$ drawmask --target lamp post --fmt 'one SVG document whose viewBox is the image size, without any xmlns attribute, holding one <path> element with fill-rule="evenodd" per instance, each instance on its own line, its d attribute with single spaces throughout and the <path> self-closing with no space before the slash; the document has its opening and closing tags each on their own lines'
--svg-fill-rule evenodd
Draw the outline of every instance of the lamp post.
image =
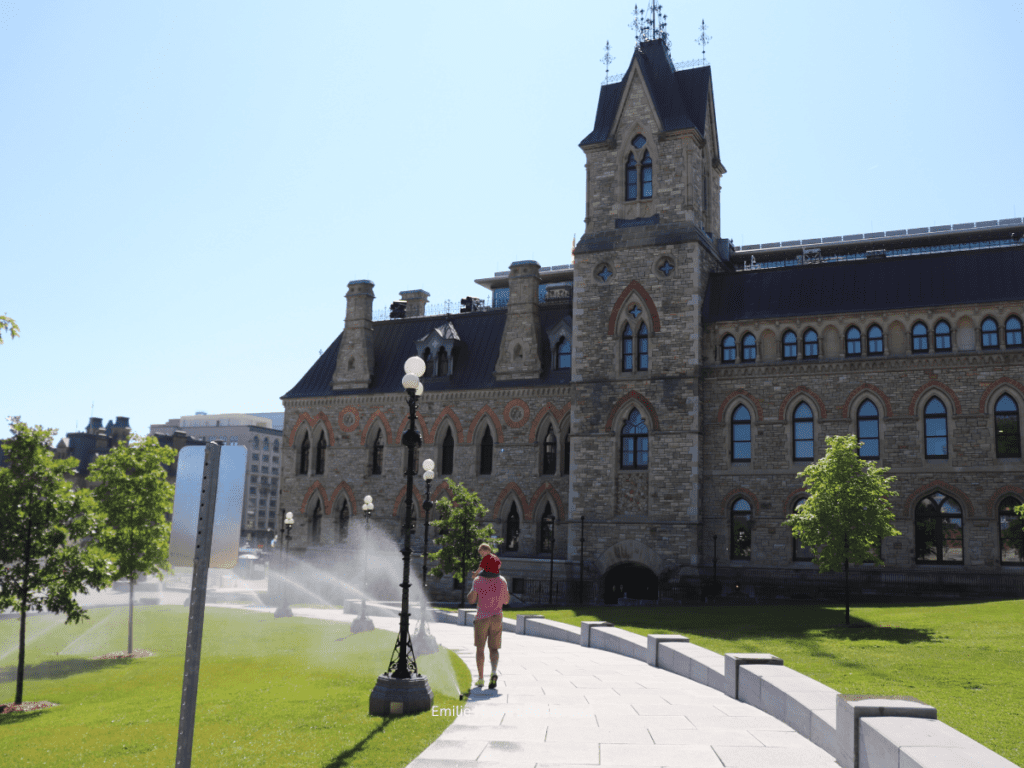
<svg viewBox="0 0 1024 768">
<path fill-rule="evenodd" d="M 549 587 L 549 605 L 553 605 L 553 567 L 555 544 L 555 517 L 550 517 L 550 552 Z"/>
<path fill-rule="evenodd" d="M 438 645 L 429 630 L 427 622 L 427 554 L 429 543 L 428 535 L 429 531 L 429 517 L 433 504 L 430 497 L 430 485 L 434 477 L 434 461 L 428 458 L 423 461 L 422 465 L 425 484 L 425 500 L 422 506 L 424 510 L 422 582 L 421 611 L 421 622 L 414 638 L 413 643 L 416 653 L 422 656 L 437 652 Z"/>
<path fill-rule="evenodd" d="M 291 539 L 291 530 L 294 523 L 294 519 L 293 514 L 282 509 L 285 513 L 282 522 L 281 533 L 283 537 L 283 542 L 281 559 L 282 563 L 282 577 L 287 573 L 287 556 L 288 544 Z M 282 579 L 282 604 L 274 613 L 275 618 L 290 617 L 294 615 L 288 605 L 288 596 L 287 583 Z"/>
<path fill-rule="evenodd" d="M 585 542 L 584 533 L 584 528 L 585 516 L 581 514 L 580 523 L 581 523 L 580 546 L 580 603 L 584 603 L 583 592 L 584 587 L 583 574 L 584 542 Z"/>
<path fill-rule="evenodd" d="M 370 696 L 369 711 L 370 716 L 389 716 L 415 713 L 428 710 L 432 707 L 434 698 L 427 679 L 418 673 L 409 630 L 409 602 L 413 491 L 413 480 L 416 470 L 414 463 L 414 450 L 423 442 L 416 428 L 417 403 L 424 390 L 419 378 L 425 373 L 426 367 L 422 358 L 414 356 L 405 360 L 402 387 L 406 393 L 409 407 L 408 426 L 401 439 L 407 451 L 405 524 L 403 528 L 403 576 L 399 634 L 388 670 L 380 676 Z"/>
<path fill-rule="evenodd" d="M 367 571 L 367 552 L 369 545 L 369 529 L 370 519 L 374 508 L 372 496 L 366 495 L 362 507 L 365 522 L 363 542 L 364 562 L 364 578 L 361 614 L 352 622 L 350 630 L 353 634 L 374 629 L 373 621 L 366 615 L 366 593 L 368 588 Z"/>
</svg>

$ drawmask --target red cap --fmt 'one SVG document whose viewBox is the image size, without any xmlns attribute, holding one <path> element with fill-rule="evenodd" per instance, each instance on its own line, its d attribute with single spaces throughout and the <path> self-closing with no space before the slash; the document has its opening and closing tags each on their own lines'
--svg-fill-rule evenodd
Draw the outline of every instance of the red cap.
<svg viewBox="0 0 1024 768">
<path fill-rule="evenodd" d="M 481 560 L 480 566 L 485 572 L 494 573 L 498 573 L 502 562 L 492 554 L 488 553 Z"/>
</svg>

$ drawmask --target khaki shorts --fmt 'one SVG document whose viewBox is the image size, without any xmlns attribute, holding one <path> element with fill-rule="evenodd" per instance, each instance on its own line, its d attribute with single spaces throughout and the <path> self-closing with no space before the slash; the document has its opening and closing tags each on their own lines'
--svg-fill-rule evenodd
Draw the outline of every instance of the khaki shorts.
<svg viewBox="0 0 1024 768">
<path fill-rule="evenodd" d="M 501 646 L 502 632 L 503 626 L 501 614 L 474 621 L 474 640 L 476 648 L 483 648 L 486 643 L 491 650 L 498 650 Z"/>
</svg>

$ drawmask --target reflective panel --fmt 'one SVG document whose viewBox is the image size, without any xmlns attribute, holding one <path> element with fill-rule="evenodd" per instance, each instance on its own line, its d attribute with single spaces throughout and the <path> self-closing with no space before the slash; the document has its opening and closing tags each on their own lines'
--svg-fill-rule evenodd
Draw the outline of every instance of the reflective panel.
<svg viewBox="0 0 1024 768">
<path fill-rule="evenodd" d="M 233 568 L 237 563 L 242 517 L 242 502 L 244 494 L 247 459 L 246 446 L 220 446 L 220 464 L 213 520 L 214 527 L 210 563 L 210 568 Z M 170 541 L 169 560 L 172 566 L 193 567 L 195 557 L 203 474 L 206 455 L 206 446 L 188 446 L 179 450 Z"/>
</svg>

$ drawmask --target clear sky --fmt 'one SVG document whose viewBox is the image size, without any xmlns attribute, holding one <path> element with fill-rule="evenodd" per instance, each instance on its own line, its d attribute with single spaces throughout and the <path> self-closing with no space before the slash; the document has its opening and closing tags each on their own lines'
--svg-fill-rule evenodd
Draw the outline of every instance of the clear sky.
<svg viewBox="0 0 1024 768">
<path fill-rule="evenodd" d="M 546 266 L 570 263 L 572 241 L 583 234 L 585 170 L 579 142 L 591 130 L 604 71 L 604 44 L 610 40 L 613 74 L 626 70 L 633 50 L 632 2 L 580 1 L 493 3 L 390 2 L 0 2 L 0 313 L 14 317 L 23 333 L 0 346 L 0 413 L 67 432 L 84 428 L 91 413 L 106 420 L 127 415 L 136 431 L 188 413 L 270 412 L 343 328 L 347 282 L 372 279 L 379 310 L 410 288 L 429 290 L 431 303 L 486 293 L 472 281 L 527 258 Z M 675 60 L 699 59 L 699 22 L 707 24 L 722 162 L 722 233 L 737 245 L 1024 216 L 1024 2 L 722 2 L 699 4 L 663 0 Z"/>
</svg>

